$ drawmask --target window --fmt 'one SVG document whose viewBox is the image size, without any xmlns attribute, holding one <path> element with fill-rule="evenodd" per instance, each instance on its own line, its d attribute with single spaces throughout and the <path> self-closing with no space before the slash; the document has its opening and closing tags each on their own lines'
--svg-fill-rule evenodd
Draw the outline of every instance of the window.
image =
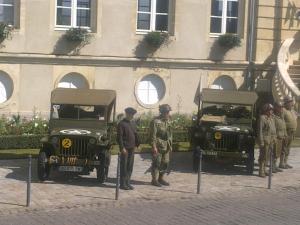
<svg viewBox="0 0 300 225">
<path fill-rule="evenodd" d="M 223 76 L 218 77 L 213 83 L 210 87 L 212 89 L 231 90 L 237 90 L 237 88 L 234 79 L 226 75 L 221 75 Z"/>
<path fill-rule="evenodd" d="M 239 0 L 212 0 L 211 7 L 211 18 L 210 33 L 219 34 L 232 33 L 237 34 L 238 32 L 238 16 Z"/>
<path fill-rule="evenodd" d="M 7 24 L 14 25 L 14 0 L 0 0 L 0 22 L 2 22 Z"/>
<path fill-rule="evenodd" d="M 65 88 L 89 88 L 88 82 L 87 81 L 84 76 L 80 75 L 82 74 L 74 73 L 69 73 L 62 78 L 58 84 L 58 87 Z"/>
<path fill-rule="evenodd" d="M 152 105 L 157 103 L 164 97 L 165 93 L 165 85 L 163 80 L 158 76 L 157 75 L 151 74 L 152 75 L 148 75 L 141 79 L 142 80 L 138 83 L 137 90 L 137 95 L 139 102 L 140 102 L 145 105 Z"/>
<path fill-rule="evenodd" d="M 138 0 L 137 19 L 137 31 L 168 31 L 169 4 L 169 0 Z"/>
<path fill-rule="evenodd" d="M 5 102 L 12 96 L 13 90 L 13 82 L 9 75 L 1 71 L 0 72 L 0 103 L 4 103 Z"/>
<path fill-rule="evenodd" d="M 56 26 L 59 27 L 84 27 L 88 28 L 91 27 L 91 0 L 56 0 Z"/>
</svg>

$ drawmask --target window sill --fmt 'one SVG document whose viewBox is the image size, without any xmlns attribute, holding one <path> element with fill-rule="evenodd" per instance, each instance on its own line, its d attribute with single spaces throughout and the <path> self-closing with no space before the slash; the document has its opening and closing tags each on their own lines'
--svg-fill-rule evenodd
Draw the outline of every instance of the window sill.
<svg viewBox="0 0 300 225">
<path fill-rule="evenodd" d="M 170 36 L 170 33 L 166 31 L 162 31 L 148 30 L 136 30 L 136 34 L 139 35 L 144 35 L 151 32 L 157 32 L 168 33 Z"/>
<path fill-rule="evenodd" d="M 54 30 L 57 31 L 66 31 L 72 28 L 79 28 L 79 27 L 73 27 L 69 26 L 71 27 L 55 27 Z M 81 27 L 80 28 L 85 29 L 89 32 L 92 33 L 92 31 L 90 27 Z"/>
<path fill-rule="evenodd" d="M 209 33 L 209 37 L 212 38 L 218 38 L 226 33 Z M 238 34 L 234 34 L 237 36 L 241 38 L 242 39 L 240 35 Z"/>
</svg>

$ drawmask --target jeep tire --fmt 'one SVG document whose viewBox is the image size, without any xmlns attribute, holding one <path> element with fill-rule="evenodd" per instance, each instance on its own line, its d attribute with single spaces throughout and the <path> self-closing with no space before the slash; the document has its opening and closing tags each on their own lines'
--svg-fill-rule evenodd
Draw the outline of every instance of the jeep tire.
<svg viewBox="0 0 300 225">
<path fill-rule="evenodd" d="M 247 160 L 246 161 L 246 170 L 247 174 L 252 175 L 254 171 L 254 149 L 253 149 L 249 151 L 249 156 Z"/>
<path fill-rule="evenodd" d="M 102 164 L 103 165 L 101 165 L 96 168 L 97 172 L 97 180 L 100 181 L 98 182 L 102 184 L 106 181 L 108 172 L 108 167 L 106 167 L 106 166 Z"/>
</svg>

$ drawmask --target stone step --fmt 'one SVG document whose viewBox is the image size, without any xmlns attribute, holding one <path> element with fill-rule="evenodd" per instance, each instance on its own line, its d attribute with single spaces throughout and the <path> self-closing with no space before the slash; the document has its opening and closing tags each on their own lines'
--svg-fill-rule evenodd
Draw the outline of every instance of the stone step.
<svg viewBox="0 0 300 225">
<path fill-rule="evenodd" d="M 289 67 L 291 68 L 288 69 L 288 73 L 291 74 L 300 74 L 300 68 L 298 69 Z"/>
<path fill-rule="evenodd" d="M 300 67 L 300 60 L 294 60 L 293 63 L 295 65 L 299 65 Z"/>
<path fill-rule="evenodd" d="M 300 78 L 300 73 L 296 74 L 293 74 L 289 73 L 289 74 L 292 80 L 293 79 L 296 78 L 294 79 Z"/>
</svg>

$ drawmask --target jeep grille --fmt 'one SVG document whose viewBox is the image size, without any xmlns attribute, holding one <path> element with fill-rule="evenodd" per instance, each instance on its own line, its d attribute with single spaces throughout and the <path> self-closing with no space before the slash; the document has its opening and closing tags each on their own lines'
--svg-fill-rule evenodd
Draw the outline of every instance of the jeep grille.
<svg viewBox="0 0 300 225">
<path fill-rule="evenodd" d="M 65 157 L 76 156 L 80 158 L 82 157 L 86 158 L 88 154 L 88 146 L 89 140 L 88 138 L 76 137 L 60 137 L 60 141 L 59 150 L 61 156 Z M 71 145 L 69 148 L 64 147 L 62 143 L 64 139 L 70 139 L 72 144 Z"/>
<path fill-rule="evenodd" d="M 239 138 L 238 134 L 234 133 L 222 133 L 222 136 L 220 140 L 215 139 L 215 149 L 218 150 L 222 150 L 226 151 L 227 150 L 237 150 L 239 145 Z"/>
</svg>

